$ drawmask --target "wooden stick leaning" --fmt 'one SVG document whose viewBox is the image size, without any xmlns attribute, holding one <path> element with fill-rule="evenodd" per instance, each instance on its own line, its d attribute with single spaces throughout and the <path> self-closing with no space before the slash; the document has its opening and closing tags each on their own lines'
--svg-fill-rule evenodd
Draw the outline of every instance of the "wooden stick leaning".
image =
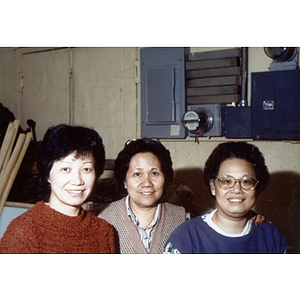
<svg viewBox="0 0 300 300">
<path fill-rule="evenodd" d="M 0 181 L 0 199 L 6 183 L 14 166 L 20 152 L 25 140 L 25 134 L 23 133 L 19 135 L 17 142 L 14 148 L 13 152 L 7 165 L 5 169 L 3 169 L 1 174 Z"/>
<path fill-rule="evenodd" d="M 7 128 L 5 136 L 1 147 L 0 158 L 0 174 L 2 171 L 4 162 L 13 137 L 15 131 L 15 127 L 13 123 L 11 122 L 10 122 Z"/>
<path fill-rule="evenodd" d="M 6 157 L 3 164 L 2 169 L 5 169 L 8 163 L 11 156 L 12 151 L 15 141 L 18 131 L 20 124 L 20 120 L 14 120 L 13 124 L 14 128 L 14 132 L 11 140 L 10 143 L 9 148 L 8 146 Z"/>
<path fill-rule="evenodd" d="M 25 134 L 21 134 L 18 136 L 23 135 L 24 137 L 20 139 L 23 140 L 22 146 L 21 149 L 14 151 L 11 158 L 13 158 L 13 156 L 16 152 L 18 154 L 12 169 L 6 181 L 6 184 L 2 193 L 2 188 L 0 191 L 1 196 L 0 197 L 0 216 L 12 186 L 17 175 L 22 162 L 32 137 L 32 132 L 28 132 L 25 138 Z M 15 147 L 16 148 L 18 143 L 18 141 Z M 9 161 L 8 166 L 10 163 Z M 19 137 L 18 140 L 19 142 Z"/>
</svg>

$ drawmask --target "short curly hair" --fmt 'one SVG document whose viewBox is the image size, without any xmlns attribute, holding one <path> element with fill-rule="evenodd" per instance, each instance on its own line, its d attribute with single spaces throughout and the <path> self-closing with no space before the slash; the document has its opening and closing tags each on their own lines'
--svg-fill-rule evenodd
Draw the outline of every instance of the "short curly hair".
<svg viewBox="0 0 300 300">
<path fill-rule="evenodd" d="M 210 181 L 216 179 L 219 172 L 220 166 L 222 162 L 228 159 L 238 158 L 243 159 L 249 162 L 253 167 L 256 177 L 259 182 L 256 189 L 257 193 L 263 192 L 269 183 L 270 179 L 270 175 L 267 167 L 265 164 L 265 160 L 263 155 L 260 151 L 259 148 L 254 145 L 250 144 L 246 142 L 227 142 L 220 144 L 216 147 L 208 158 L 205 164 L 204 171 L 204 179 L 207 186 L 210 187 Z"/>
<path fill-rule="evenodd" d="M 157 157 L 160 162 L 163 174 L 165 178 L 164 193 L 165 194 L 170 184 L 172 184 L 174 173 L 172 166 L 172 162 L 169 150 L 166 149 L 159 141 L 151 139 L 142 138 L 130 141 L 126 143 L 124 148 L 118 155 L 115 162 L 114 174 L 118 182 L 118 186 L 121 191 L 124 191 L 124 183 L 129 166 L 131 158 L 135 155 L 139 153 L 145 153 L 149 152 L 153 154 Z"/>
<path fill-rule="evenodd" d="M 72 126 L 64 124 L 59 124 L 59 125 L 51 127 L 46 132 L 37 152 L 37 164 L 39 180 L 39 192 L 46 202 L 51 194 L 51 189 L 48 180 L 49 174 L 55 161 L 57 161 L 65 157 L 74 152 L 76 152 L 76 158 L 88 155 L 92 155 L 95 163 L 95 167 L 96 179 L 103 173 L 105 161 L 105 152 L 101 137 L 99 135 L 94 129 L 78 126 Z"/>
</svg>

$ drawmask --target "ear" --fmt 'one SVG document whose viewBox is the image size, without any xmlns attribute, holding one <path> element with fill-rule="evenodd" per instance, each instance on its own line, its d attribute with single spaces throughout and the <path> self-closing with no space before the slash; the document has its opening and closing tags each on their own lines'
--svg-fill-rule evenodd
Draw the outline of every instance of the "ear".
<svg viewBox="0 0 300 300">
<path fill-rule="evenodd" d="M 125 180 L 124 183 L 124 188 L 127 189 L 127 185 Z"/>
<path fill-rule="evenodd" d="M 212 178 L 209 183 L 210 187 L 211 194 L 214 196 L 215 196 L 215 182 Z"/>
</svg>

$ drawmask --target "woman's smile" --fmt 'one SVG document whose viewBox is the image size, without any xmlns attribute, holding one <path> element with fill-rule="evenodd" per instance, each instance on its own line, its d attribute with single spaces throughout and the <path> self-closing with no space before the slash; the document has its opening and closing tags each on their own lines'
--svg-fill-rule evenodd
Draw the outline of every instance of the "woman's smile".
<svg viewBox="0 0 300 300">
<path fill-rule="evenodd" d="M 146 195 L 151 195 L 155 192 L 154 191 L 150 192 L 151 191 L 144 191 L 146 192 L 141 192 L 141 194 Z"/>
<path fill-rule="evenodd" d="M 81 196 L 84 192 L 86 190 L 78 190 L 66 189 L 66 193 L 67 192 L 71 195 L 77 197 L 77 196 Z"/>
<path fill-rule="evenodd" d="M 53 208 L 65 214 L 76 214 L 84 202 L 92 192 L 95 180 L 94 161 L 91 156 L 76 158 L 75 152 L 54 163 L 50 171 L 48 181 L 51 186 L 51 193 L 49 199 L 49 205 Z"/>
<path fill-rule="evenodd" d="M 243 190 L 240 183 L 236 182 L 230 189 L 222 189 L 216 181 L 211 183 L 211 191 L 213 195 L 215 195 L 216 200 L 218 209 L 217 214 L 221 214 L 225 217 L 232 218 L 238 218 L 243 217 L 247 218 L 248 213 L 254 205 L 256 200 L 256 190 Z M 256 175 L 252 166 L 250 163 L 243 159 L 238 159 L 228 159 L 222 162 L 220 166 L 219 173 L 217 178 L 224 176 L 230 176 L 236 178 L 242 178 L 245 176 L 251 176 L 255 177 Z"/>
<path fill-rule="evenodd" d="M 235 203 L 239 203 L 245 200 L 243 199 L 239 199 L 229 198 L 228 201 L 231 202 Z"/>
<path fill-rule="evenodd" d="M 163 173 L 161 169 L 161 165 L 159 160 L 154 154 L 150 152 L 144 153 L 139 153 L 133 156 L 130 161 L 129 166 L 124 184 L 127 191 L 130 196 L 130 206 L 137 206 L 143 208 L 156 207 L 163 193 L 164 189 L 165 178 Z"/>
</svg>

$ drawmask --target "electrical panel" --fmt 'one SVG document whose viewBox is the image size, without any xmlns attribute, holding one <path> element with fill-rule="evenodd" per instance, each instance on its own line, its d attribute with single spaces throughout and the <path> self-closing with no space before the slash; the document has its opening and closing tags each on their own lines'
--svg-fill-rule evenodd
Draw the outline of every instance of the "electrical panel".
<svg viewBox="0 0 300 300">
<path fill-rule="evenodd" d="M 141 48 L 141 136 L 151 138 L 179 138 L 205 136 L 209 137 L 222 136 L 229 138 L 240 138 L 270 140 L 300 140 L 300 69 L 294 69 L 272 70 L 268 72 L 251 73 L 251 106 L 247 106 L 247 51 L 246 47 L 195 53 L 189 53 L 188 48 L 178 47 Z"/>
<path fill-rule="evenodd" d="M 182 47 L 156 47 L 152 48 L 142 48 L 140 53 L 141 55 L 141 136 L 149 138 L 185 138 L 185 130 L 181 124 L 181 120 L 185 110 L 185 56 L 188 50 Z"/>
</svg>

